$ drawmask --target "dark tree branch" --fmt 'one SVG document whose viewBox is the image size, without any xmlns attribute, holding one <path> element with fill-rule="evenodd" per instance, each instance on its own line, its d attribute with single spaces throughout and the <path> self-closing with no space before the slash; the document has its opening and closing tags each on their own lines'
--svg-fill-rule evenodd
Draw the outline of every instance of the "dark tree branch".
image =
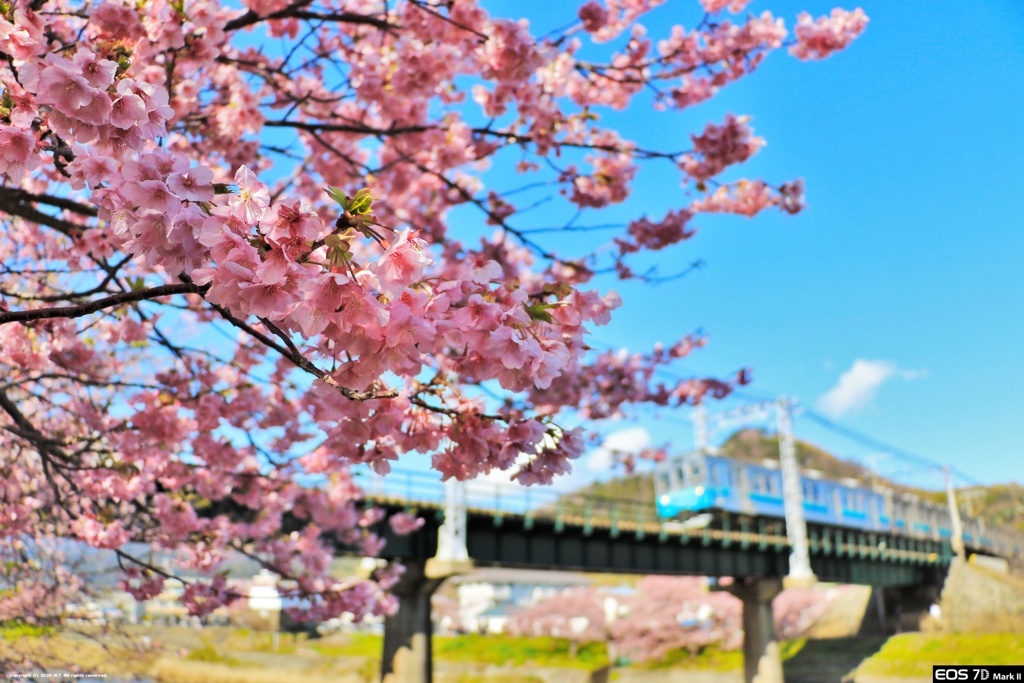
<svg viewBox="0 0 1024 683">
<path fill-rule="evenodd" d="M 420 133 L 440 129 L 435 125 L 420 125 L 384 128 L 376 128 L 371 126 L 360 124 L 321 123 L 294 121 L 265 121 L 263 125 L 267 127 L 283 127 L 312 132 L 339 132 L 378 136 L 387 136 Z"/>
<path fill-rule="evenodd" d="M 111 307 L 164 296 L 193 293 L 203 295 L 209 286 L 198 286 L 192 283 L 182 283 L 180 284 L 168 284 L 145 289 L 123 292 L 78 305 L 5 312 L 0 314 L 0 325 L 12 322 L 24 322 L 43 319 L 62 318 L 78 318 Z"/>
<path fill-rule="evenodd" d="M 286 358 L 302 370 L 316 377 L 348 399 L 358 401 L 395 398 L 400 394 L 397 390 L 377 391 L 360 391 L 341 385 L 327 372 L 318 367 L 301 353 L 285 332 L 266 319 L 261 319 L 261 323 L 284 341 L 284 346 L 235 315 L 222 306 L 207 302 L 215 310 L 228 322 Z"/>
<path fill-rule="evenodd" d="M 224 27 L 225 31 L 232 31 L 244 28 L 266 21 L 290 18 L 372 26 L 384 30 L 399 28 L 383 19 L 372 16 L 349 12 L 338 12 L 322 13 L 303 10 L 311 4 L 313 0 L 300 0 L 283 9 L 266 16 L 261 16 L 251 10 L 244 15 L 228 22 Z"/>
<path fill-rule="evenodd" d="M 31 193 L 18 188 L 0 188 L 0 202 L 7 196 L 19 203 L 41 203 L 70 211 L 84 216 L 93 217 L 97 216 L 97 209 L 92 206 L 86 205 L 64 197 L 60 197 L 42 193 Z"/>
<path fill-rule="evenodd" d="M 73 239 L 81 235 L 86 228 L 63 219 L 42 212 L 29 204 L 33 201 L 44 201 L 40 198 L 20 190 L 0 189 L 0 211 L 15 216 L 49 227 Z"/>
</svg>

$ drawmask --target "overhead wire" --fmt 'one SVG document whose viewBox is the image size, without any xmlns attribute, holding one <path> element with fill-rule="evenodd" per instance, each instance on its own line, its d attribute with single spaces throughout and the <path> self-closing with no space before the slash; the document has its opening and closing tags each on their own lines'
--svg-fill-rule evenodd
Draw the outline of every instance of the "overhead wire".
<svg viewBox="0 0 1024 683">
<path fill-rule="evenodd" d="M 912 463 L 920 468 L 938 472 L 945 470 L 952 476 L 972 486 L 984 485 L 976 479 L 950 466 L 943 465 L 926 457 L 911 452 L 871 436 L 853 428 L 842 425 L 814 410 L 800 401 L 798 416 L 805 417 L 809 420 L 830 431 L 867 447 L 888 453 L 906 462 Z M 777 400 L 781 393 L 768 393 L 745 386 L 733 390 L 730 395 L 743 399 L 760 402 Z M 664 367 L 656 367 L 655 373 L 664 377 L 684 382 L 687 378 Z M 658 418 L 681 425 L 690 425 L 690 421 L 663 415 Z M 611 345 L 598 341 L 596 346 L 602 346 L 608 351 L 614 350 Z"/>
</svg>

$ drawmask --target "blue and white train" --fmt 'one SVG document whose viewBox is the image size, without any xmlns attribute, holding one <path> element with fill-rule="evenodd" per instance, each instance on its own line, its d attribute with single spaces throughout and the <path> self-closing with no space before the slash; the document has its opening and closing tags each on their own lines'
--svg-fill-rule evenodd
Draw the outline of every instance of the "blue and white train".
<svg viewBox="0 0 1024 683">
<path fill-rule="evenodd" d="M 654 474 L 657 507 L 660 517 L 671 519 L 690 514 L 719 511 L 754 517 L 784 519 L 784 507 L 781 474 L 778 461 L 764 460 L 760 464 L 697 451 L 669 458 L 657 465 Z M 801 476 L 804 516 L 808 523 L 936 540 L 952 538 L 949 507 L 921 500 L 914 496 L 880 486 L 872 488 L 850 479 L 835 481 L 824 479 L 816 471 L 804 471 Z M 986 529 L 980 520 L 961 516 L 964 544 L 970 548 L 1005 552 L 1011 548 L 1010 537 L 997 529 Z"/>
</svg>

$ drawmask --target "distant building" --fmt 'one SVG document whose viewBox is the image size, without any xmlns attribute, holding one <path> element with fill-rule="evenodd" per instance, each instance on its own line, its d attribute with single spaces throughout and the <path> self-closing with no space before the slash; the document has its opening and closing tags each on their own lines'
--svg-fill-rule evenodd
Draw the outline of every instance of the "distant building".
<svg viewBox="0 0 1024 683">
<path fill-rule="evenodd" d="M 439 614 L 436 622 L 442 632 L 501 633 L 506 629 L 512 613 L 517 609 L 523 609 L 543 600 L 565 589 L 589 585 L 591 580 L 577 573 L 540 570 L 514 570 L 495 568 L 476 569 L 468 574 L 449 579 L 451 586 L 448 598 L 441 596 L 436 604 Z"/>
<path fill-rule="evenodd" d="M 279 577 L 264 568 L 250 580 L 247 592 L 248 598 L 238 601 L 240 609 L 234 611 L 232 622 L 258 630 L 266 630 L 275 631 L 280 630 L 283 601 L 277 586 Z"/>
</svg>

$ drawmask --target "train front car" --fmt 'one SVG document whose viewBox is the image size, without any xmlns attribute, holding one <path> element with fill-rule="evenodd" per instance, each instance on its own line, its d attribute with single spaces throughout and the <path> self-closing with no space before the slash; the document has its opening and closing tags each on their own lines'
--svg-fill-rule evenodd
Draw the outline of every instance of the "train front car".
<svg viewBox="0 0 1024 683">
<path fill-rule="evenodd" d="M 706 511 L 716 506 L 716 502 L 721 493 L 709 480 L 709 458 L 704 452 L 697 451 L 667 458 L 656 466 L 654 476 L 657 511 L 662 518 L 673 519 L 682 514 Z"/>
</svg>

